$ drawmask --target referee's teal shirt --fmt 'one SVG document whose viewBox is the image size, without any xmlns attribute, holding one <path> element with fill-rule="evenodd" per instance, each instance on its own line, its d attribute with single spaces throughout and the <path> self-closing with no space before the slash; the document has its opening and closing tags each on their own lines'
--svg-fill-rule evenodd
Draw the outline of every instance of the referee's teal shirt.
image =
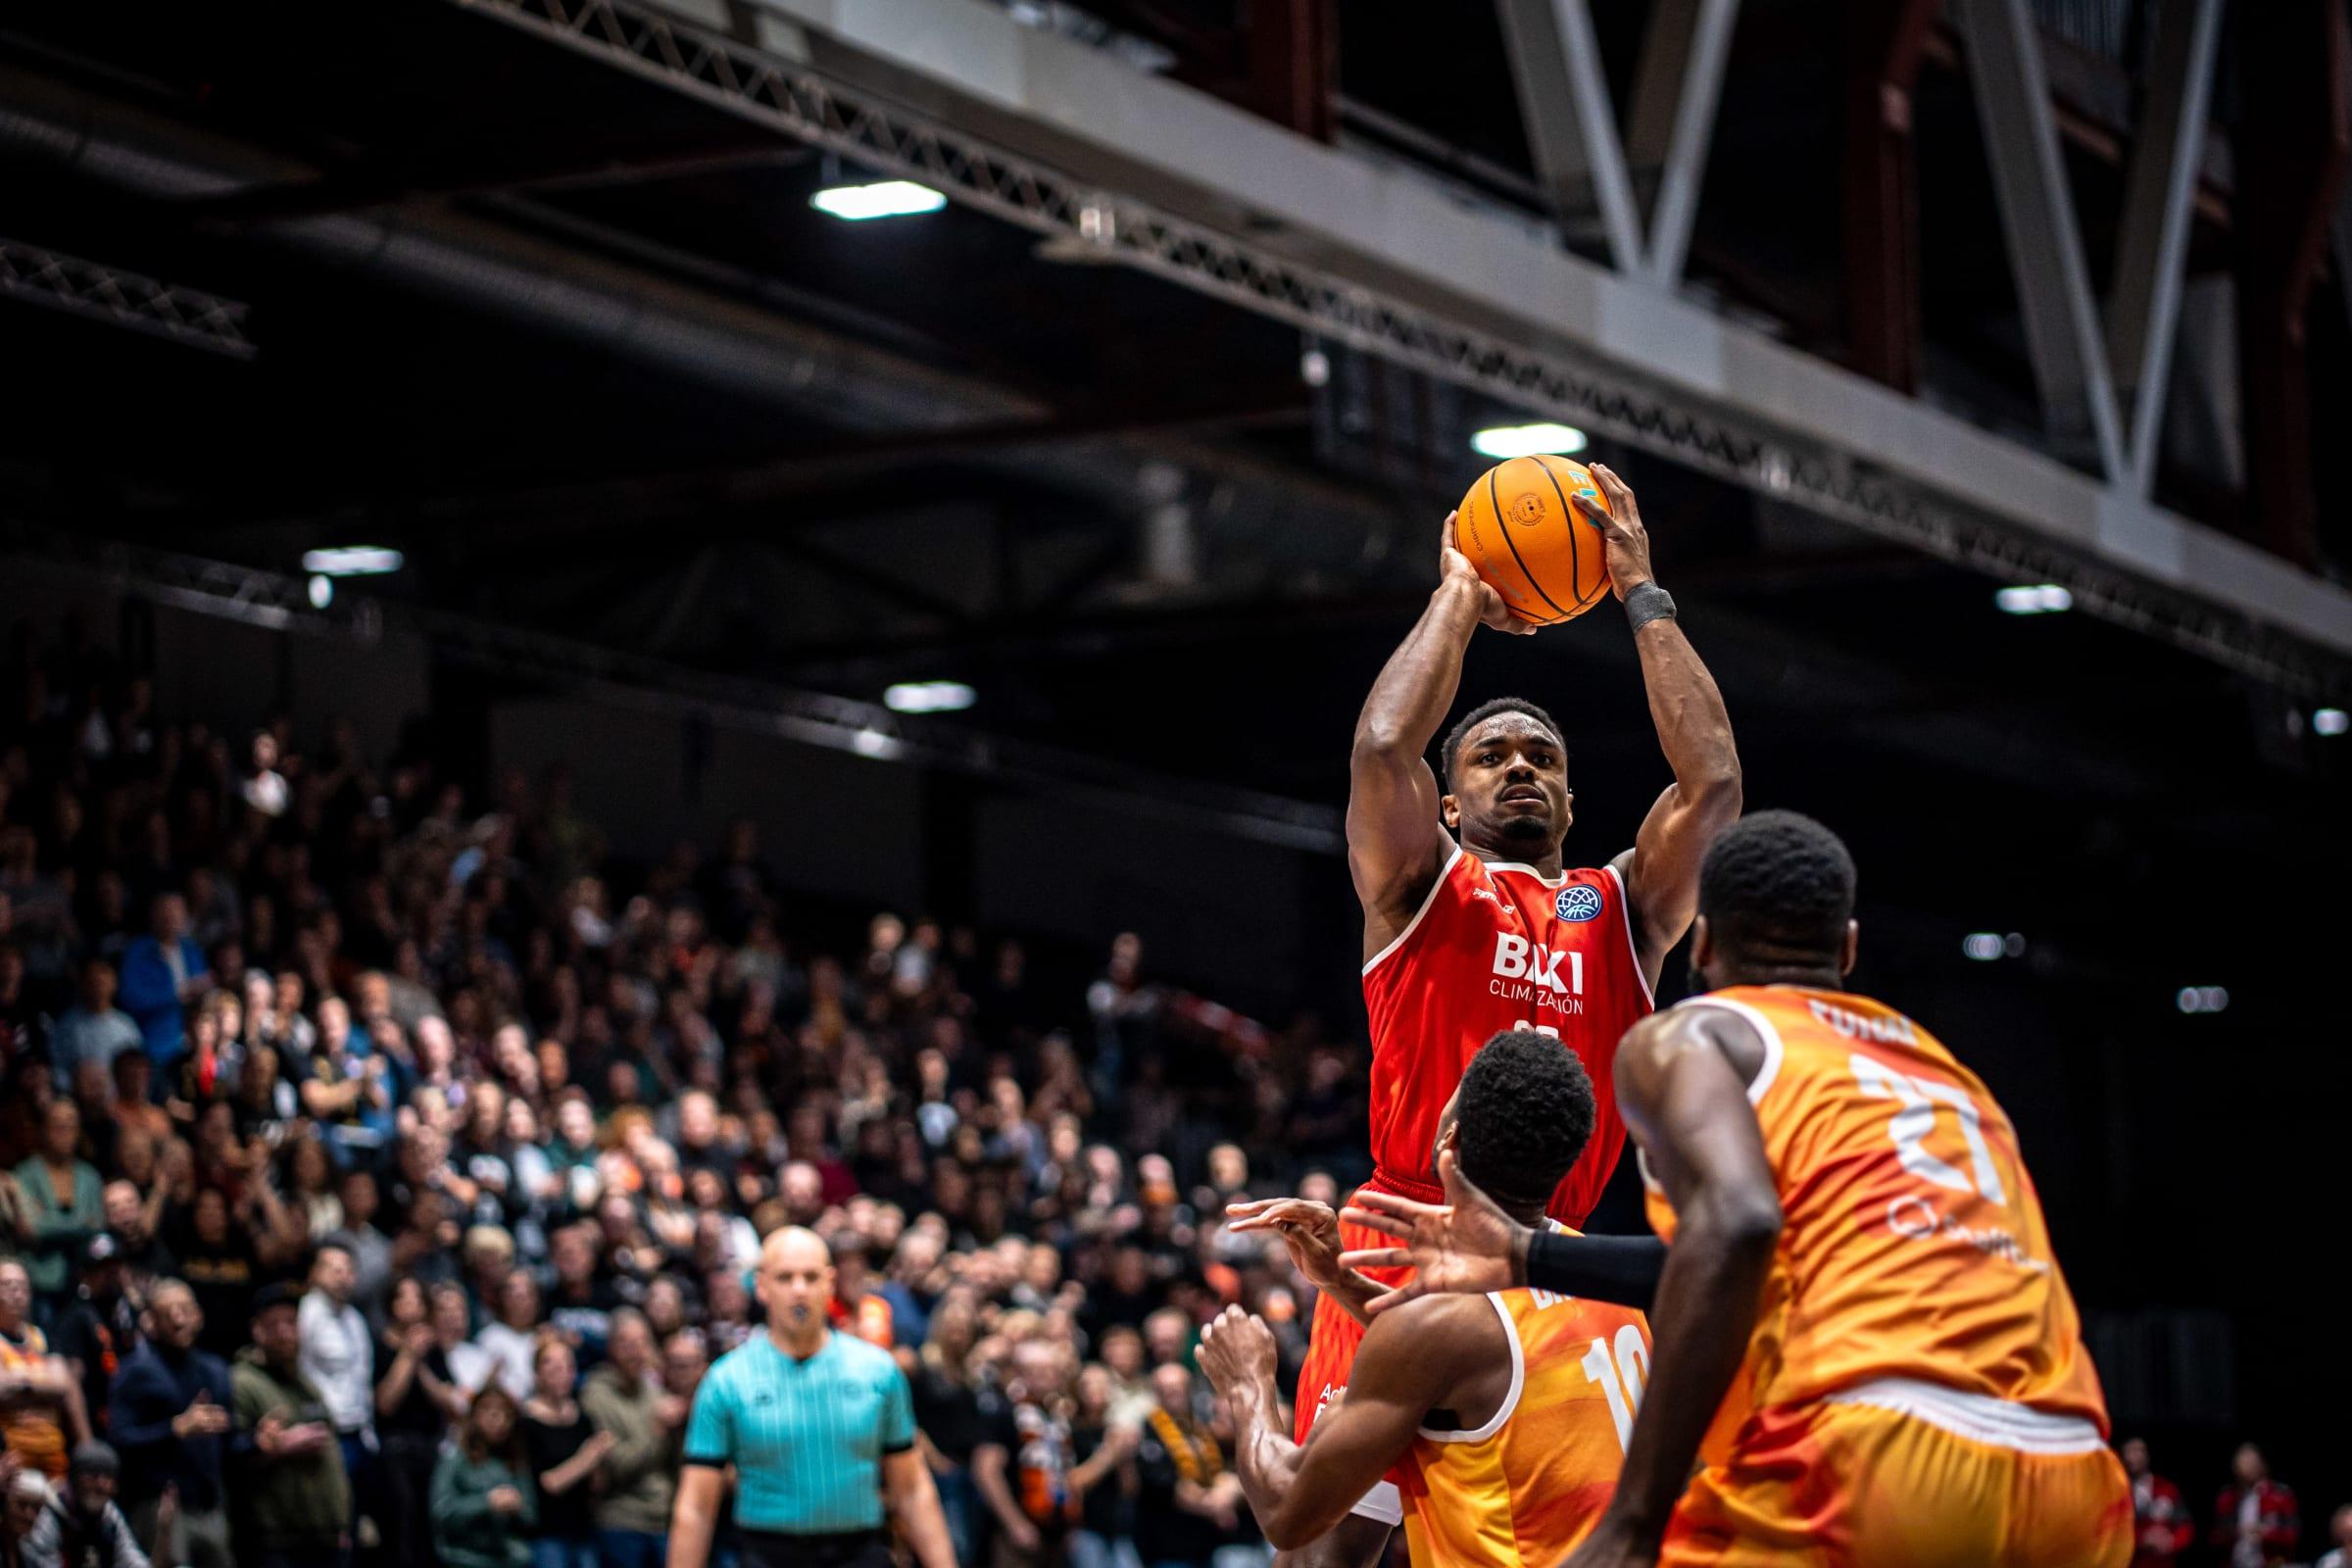
<svg viewBox="0 0 2352 1568">
<path fill-rule="evenodd" d="M 739 1489 L 733 1516 L 746 1530 L 805 1534 L 877 1530 L 884 1520 L 879 1474 L 881 1456 L 912 1447 L 916 1433 L 908 1385 L 889 1352 L 835 1330 L 808 1361 L 795 1360 L 762 1332 L 717 1360 L 698 1388 L 682 1454 L 686 1464 L 738 1467 Z"/>
</svg>

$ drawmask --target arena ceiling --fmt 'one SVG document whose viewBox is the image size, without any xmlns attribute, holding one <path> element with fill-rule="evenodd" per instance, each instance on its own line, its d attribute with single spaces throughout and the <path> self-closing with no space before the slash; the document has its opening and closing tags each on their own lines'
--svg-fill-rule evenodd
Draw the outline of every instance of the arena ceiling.
<svg viewBox="0 0 2352 1568">
<path fill-rule="evenodd" d="M 406 569 L 352 589 L 464 623 L 549 632 L 672 667 L 871 701 L 897 680 L 956 678 L 981 693 L 969 725 L 1117 766 L 1269 792 L 1328 813 L 1354 704 L 1425 591 L 1435 523 L 1480 465 L 1466 438 L 1512 408 L 962 207 L 880 222 L 843 223 L 810 208 L 813 191 L 859 175 L 832 155 L 450 0 L 141 9 L 134 26 L 105 7 L 26 0 L 0 30 L 0 159 L 19 277 L 59 257 L 82 308 L 50 312 L 4 298 L 11 411 L 0 433 L 0 505 L 24 549 L 84 548 L 101 539 L 294 573 L 306 549 L 366 542 L 401 549 Z M 2292 692 L 2084 614 L 2002 615 L 1989 578 L 1637 449 L 1597 440 L 1642 494 L 1661 563 L 1758 756 L 1808 781 L 1845 765 L 1852 800 L 1914 799 L 1932 818 L 1990 810 L 2090 843 L 2128 823 L 2146 840 L 2217 847 L 2258 814 L 2322 809 L 2344 776 L 2336 743 L 2309 725 L 2342 671 Z M 1689 271 L 1724 313 L 1830 360 L 1852 349 L 1838 294 L 1839 61 L 1807 24 L 1819 8 L 1759 0 L 1744 10 Z M 1925 394 L 1994 430 L 2034 426 L 2034 381 L 1982 147 L 1949 36 L 1932 33 L 1917 92 Z M 1534 220 L 1540 201 L 1499 32 L 1482 8 L 1438 49 L 1423 47 L 1414 6 L 1364 4 L 1339 30 L 1334 136 Z M 1582 756 L 1656 772 L 1627 639 L 1607 612 L 1520 648 L 1481 651 L 1473 679 L 1525 688 L 1567 710 Z M 1025 7 L 1027 13 L 1219 90 L 1246 91 L 1230 6 Z M 2121 163 L 2100 153 L 2096 52 L 2082 49 L 2068 161 L 2093 215 L 2121 202 Z M 2314 424 L 2341 429 L 2352 407 L 2342 294 L 2322 290 L 2311 320 Z M 2165 502 L 2226 527 L 2239 503 L 2185 441 L 2158 476 Z M 2204 218 L 2190 238 L 2191 282 L 2227 267 L 2228 223 Z M 1611 72 L 1630 78 L 1641 39 L 1603 10 Z M 2344 455 L 2321 441 L 2314 483 L 2340 502 Z M 2322 508 L 2322 557 L 2344 551 L 2341 506 Z M 1560 231 L 1582 253 L 1606 243 L 1590 214 Z"/>
</svg>

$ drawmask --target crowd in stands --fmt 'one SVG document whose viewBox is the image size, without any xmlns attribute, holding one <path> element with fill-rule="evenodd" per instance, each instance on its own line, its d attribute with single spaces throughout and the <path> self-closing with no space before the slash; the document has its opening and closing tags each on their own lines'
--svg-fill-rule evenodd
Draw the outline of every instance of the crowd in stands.
<svg viewBox="0 0 2352 1568">
<path fill-rule="evenodd" d="M 1304 1290 L 1275 1244 L 1224 1231 L 1221 1208 L 1262 1173 L 1335 1197 L 1363 1139 L 1362 1061 L 1147 980 L 1141 941 L 1120 935 L 1096 978 L 1036 979 L 1022 944 L 889 914 L 813 944 L 745 823 L 715 849 L 633 865 L 611 855 L 559 769 L 471 799 L 422 744 L 371 762 L 342 723 L 309 738 L 284 721 L 239 738 L 155 708 L 149 683 L 77 631 L 45 648 L 20 627 L 0 668 L 0 1482 L 25 1526 L 0 1525 L 5 1562 L 166 1560 L 640 1568 L 660 1562 L 690 1401 L 708 1364 L 757 1330 L 747 1274 L 764 1233 L 797 1222 L 827 1237 L 839 1264 L 838 1326 L 899 1354 L 964 1562 L 1047 1560 L 1201 1564 L 1264 1554 L 1233 1476 L 1227 1429 L 1189 1356 L 1200 1324 L 1232 1299 L 1268 1313 L 1302 1354 Z"/>
<path fill-rule="evenodd" d="M 1149 977 L 1140 939 L 1118 935 L 1099 974 L 1041 978 L 1020 941 L 881 913 L 848 934 L 812 919 L 767 868 L 752 826 L 641 865 L 612 856 L 559 769 L 471 796 L 422 743 L 371 761 L 341 723 L 313 738 L 282 721 L 235 740 L 196 718 L 156 712 L 149 683 L 73 627 L 49 648 L 19 627 L 0 664 L 0 1567 L 396 1563 L 405 1568 L 652 1568 L 661 1563 L 691 1399 L 710 1362 L 760 1330 L 747 1280 L 762 1237 L 785 1223 L 817 1229 L 838 1262 L 837 1326 L 898 1354 L 964 1568 L 1251 1568 L 1267 1558 L 1238 1488 L 1225 1417 L 1191 1362 L 1200 1326 L 1237 1299 L 1272 1323 L 1294 1377 L 1313 1298 L 1273 1241 L 1225 1229 L 1227 1201 L 1295 1191 L 1332 1202 L 1363 1170 L 1365 1063 L 1302 1024 L 1279 1033 Z M 2202 1529 L 2142 1449 L 2132 1458 L 2143 1563 L 2278 1564 L 2298 1547 L 2296 1504 L 2249 1447 Z"/>
</svg>

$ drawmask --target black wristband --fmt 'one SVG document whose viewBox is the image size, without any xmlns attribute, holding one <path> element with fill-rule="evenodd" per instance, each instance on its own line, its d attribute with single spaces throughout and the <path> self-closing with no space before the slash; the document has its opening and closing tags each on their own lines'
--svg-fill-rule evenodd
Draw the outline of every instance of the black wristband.
<svg viewBox="0 0 2352 1568">
<path fill-rule="evenodd" d="M 1526 1282 L 1530 1287 L 1649 1310 L 1666 1255 L 1666 1246 L 1653 1236 L 1567 1236 L 1540 1230 L 1531 1240 L 1526 1262 Z"/>
<path fill-rule="evenodd" d="M 1638 584 L 1626 594 L 1623 604 L 1632 629 L 1638 631 L 1652 620 L 1677 618 L 1678 611 L 1671 595 L 1653 581 Z"/>
</svg>

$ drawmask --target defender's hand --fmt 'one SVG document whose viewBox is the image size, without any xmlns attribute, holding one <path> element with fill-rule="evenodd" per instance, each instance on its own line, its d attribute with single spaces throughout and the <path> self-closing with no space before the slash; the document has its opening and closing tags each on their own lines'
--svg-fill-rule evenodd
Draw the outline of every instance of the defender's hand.
<svg viewBox="0 0 2352 1568">
<path fill-rule="evenodd" d="M 1231 1204 L 1226 1208 L 1231 1233 L 1272 1231 L 1281 1238 L 1299 1272 L 1319 1291 L 1329 1291 L 1348 1279 L 1348 1272 L 1340 1263 L 1342 1241 L 1337 1214 L 1328 1204 L 1290 1197 Z"/>
<path fill-rule="evenodd" d="M 1651 565 L 1649 538 L 1640 514 L 1638 503 L 1631 489 L 1606 466 L 1595 464 L 1590 468 L 1607 504 L 1606 511 L 1580 494 L 1571 498 L 1572 504 L 1605 536 L 1605 558 L 1615 595 L 1621 602 L 1633 587 L 1655 580 Z"/>
<path fill-rule="evenodd" d="M 1436 1206 L 1370 1189 L 1359 1190 L 1343 1216 L 1347 1221 L 1402 1241 L 1405 1246 L 1345 1252 L 1338 1261 L 1346 1268 L 1413 1268 L 1418 1271 L 1408 1282 L 1366 1304 L 1371 1316 L 1430 1293 L 1483 1293 L 1510 1289 L 1522 1282 L 1529 1230 L 1512 1219 L 1461 1174 L 1452 1149 L 1441 1150 L 1437 1166 L 1449 1203 Z"/>
<path fill-rule="evenodd" d="M 1456 542 L 1457 512 L 1449 512 L 1442 526 L 1440 562 L 1442 581 L 1462 581 L 1475 593 L 1480 609 L 1480 622 L 1493 629 L 1516 635 L 1532 635 L 1539 627 L 1512 613 L 1498 592 L 1481 577 L 1467 556 L 1460 551 Z"/>
<path fill-rule="evenodd" d="M 1231 1399 L 1244 1390 L 1273 1381 L 1278 1362 L 1278 1348 L 1270 1329 L 1261 1319 L 1231 1305 L 1202 1330 L 1198 1352 L 1200 1366 L 1217 1393 Z"/>
</svg>

